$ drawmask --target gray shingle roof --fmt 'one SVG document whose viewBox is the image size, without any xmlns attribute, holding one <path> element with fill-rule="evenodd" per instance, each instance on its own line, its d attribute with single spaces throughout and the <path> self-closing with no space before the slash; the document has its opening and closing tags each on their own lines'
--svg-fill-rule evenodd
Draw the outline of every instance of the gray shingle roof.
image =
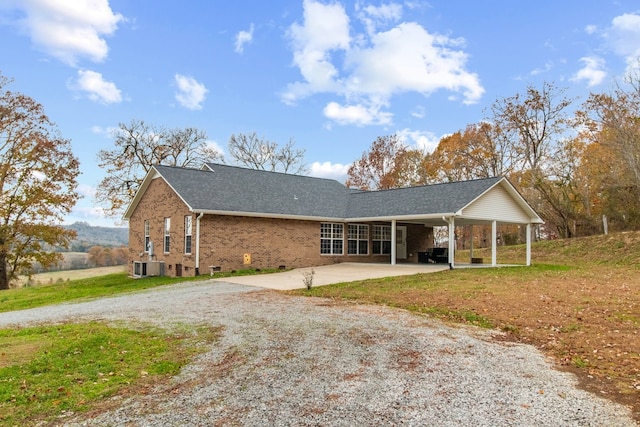
<svg viewBox="0 0 640 427">
<path fill-rule="evenodd" d="M 349 191 L 345 186 L 334 180 L 256 170 L 217 164 L 208 164 L 210 170 L 200 170 L 160 166 L 154 167 L 193 210 L 239 212 L 297 216 L 341 218 L 345 215 Z"/>
<path fill-rule="evenodd" d="M 498 182 L 502 178 L 493 178 L 390 190 L 364 192 L 351 190 L 334 180 L 256 170 L 217 164 L 208 164 L 209 171 L 155 165 L 156 170 L 187 204 L 195 211 L 210 211 L 267 214 L 284 216 L 345 219 L 454 213 L 463 208 Z"/>
<path fill-rule="evenodd" d="M 347 216 L 351 218 L 366 217 L 382 217 L 412 215 L 430 215 L 454 213 L 466 206 L 497 183 L 502 178 L 488 178 L 475 180 L 405 188 L 378 191 L 355 193 L 350 198 Z"/>
</svg>

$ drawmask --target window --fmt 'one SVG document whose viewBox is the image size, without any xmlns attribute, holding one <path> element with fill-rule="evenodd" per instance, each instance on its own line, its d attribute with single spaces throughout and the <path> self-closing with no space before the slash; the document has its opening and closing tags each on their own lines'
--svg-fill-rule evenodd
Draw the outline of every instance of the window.
<svg viewBox="0 0 640 427">
<path fill-rule="evenodd" d="M 170 218 L 165 218 L 164 221 L 164 251 L 165 253 L 169 253 L 170 249 Z"/>
<path fill-rule="evenodd" d="M 378 255 L 385 255 L 391 253 L 391 226 L 373 225 L 372 230 L 372 250 L 373 254 Z"/>
<path fill-rule="evenodd" d="M 185 216 L 185 251 L 184 249 L 185 254 L 191 254 L 192 246 L 192 216 L 188 215 L 190 216 Z"/>
<path fill-rule="evenodd" d="M 367 255 L 368 253 L 369 225 L 349 224 L 348 227 L 348 255 Z"/>
<path fill-rule="evenodd" d="M 321 254 L 336 255 L 343 255 L 343 224 L 327 223 L 321 223 Z"/>
<path fill-rule="evenodd" d="M 148 253 L 149 251 L 150 253 L 150 225 L 149 220 L 145 220 L 144 223 L 144 252 Z"/>
</svg>

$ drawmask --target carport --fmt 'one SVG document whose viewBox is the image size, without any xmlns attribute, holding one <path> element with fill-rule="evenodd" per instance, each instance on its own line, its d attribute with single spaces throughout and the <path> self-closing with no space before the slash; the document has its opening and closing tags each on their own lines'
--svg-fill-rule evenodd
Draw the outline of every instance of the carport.
<svg viewBox="0 0 640 427">
<path fill-rule="evenodd" d="M 378 207 L 375 216 L 360 217 L 354 216 L 348 220 L 353 222 L 386 221 L 391 225 L 391 242 L 397 242 L 398 223 L 413 224 L 421 224 L 427 227 L 446 226 L 448 231 L 448 259 L 450 268 L 455 268 L 456 227 L 491 226 L 491 266 L 497 267 L 498 225 L 503 224 L 517 225 L 526 228 L 526 252 L 525 265 L 531 265 L 531 246 L 532 226 L 543 224 L 542 220 L 506 178 L 491 178 L 479 180 L 397 189 L 366 194 L 366 210 L 371 211 Z M 397 245 L 391 245 L 391 265 L 397 265 Z M 351 209 L 365 209 L 355 202 Z M 470 249 L 470 258 L 473 258 L 473 245 Z M 355 194 L 354 199 L 359 202 Z"/>
</svg>

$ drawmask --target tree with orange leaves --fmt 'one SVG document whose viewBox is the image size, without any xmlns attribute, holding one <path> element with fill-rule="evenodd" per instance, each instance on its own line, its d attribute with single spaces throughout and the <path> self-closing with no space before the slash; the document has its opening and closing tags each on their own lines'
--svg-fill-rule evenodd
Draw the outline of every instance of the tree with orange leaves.
<svg viewBox="0 0 640 427">
<path fill-rule="evenodd" d="M 410 149 L 403 143 L 398 135 L 390 135 L 376 138 L 369 150 L 363 153 L 361 158 L 353 163 L 347 171 L 348 178 L 346 182 L 347 187 L 365 190 L 379 190 L 403 187 L 412 185 L 420 180 L 420 165 L 422 158 L 420 151 Z"/>
<path fill-rule="evenodd" d="M 44 251 L 44 245 L 68 246 L 75 233 L 61 226 L 64 216 L 70 212 L 78 198 L 76 190 L 79 164 L 71 149 L 70 141 L 60 137 L 56 128 L 45 114 L 42 105 L 25 95 L 6 90 L 10 80 L 0 74 L 0 290 L 9 289 L 10 283 L 18 274 L 29 273 L 32 263 L 49 266 L 61 259 L 60 254 Z"/>
</svg>

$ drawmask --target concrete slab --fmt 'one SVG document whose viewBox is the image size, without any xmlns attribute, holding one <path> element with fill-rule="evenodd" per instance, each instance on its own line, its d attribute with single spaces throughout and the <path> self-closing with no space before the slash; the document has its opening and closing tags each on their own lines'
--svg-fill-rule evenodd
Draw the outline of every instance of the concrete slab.
<svg viewBox="0 0 640 427">
<path fill-rule="evenodd" d="M 394 265 L 386 264 L 352 263 L 341 263 L 327 266 L 301 268 L 279 273 L 260 275 L 222 278 L 213 280 L 216 281 L 238 284 L 280 290 L 300 289 L 305 287 L 304 282 L 305 273 L 314 270 L 313 286 L 319 286 L 337 283 L 355 281 L 375 278 L 390 277 L 423 273 L 428 273 L 445 270 L 449 268 L 447 264 L 398 264 Z"/>
</svg>

